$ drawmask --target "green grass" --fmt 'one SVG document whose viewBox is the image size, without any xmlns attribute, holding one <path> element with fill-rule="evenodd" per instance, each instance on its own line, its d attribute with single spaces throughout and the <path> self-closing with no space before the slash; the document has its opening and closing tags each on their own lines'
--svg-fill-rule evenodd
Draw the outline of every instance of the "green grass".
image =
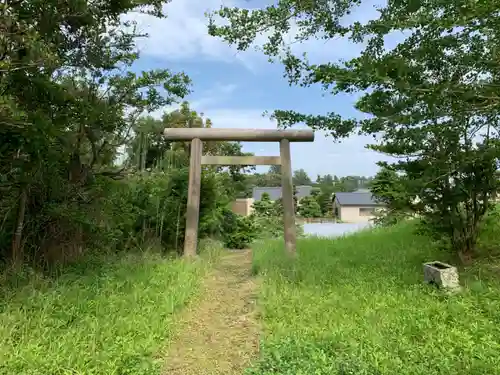
<svg viewBox="0 0 500 375">
<path fill-rule="evenodd" d="M 458 374 L 500 374 L 500 273 L 492 260 L 486 260 L 460 273 L 465 290 L 459 295 L 449 295 L 423 283 L 422 263 L 434 260 L 454 261 L 425 238 L 415 235 L 412 225 L 407 224 L 387 229 L 383 228 L 333 240 L 313 238 L 300 240 L 298 244 L 299 255 L 295 262 L 286 258 L 281 241 L 255 249 L 254 268 L 263 278 L 260 302 L 265 330 L 261 351 L 261 359 L 249 373 L 262 375 L 379 374 L 409 375 Z"/>
<path fill-rule="evenodd" d="M 3 286 L 0 302 L 0 374 L 74 375 L 79 374 L 153 375 L 160 372 L 161 361 L 156 359 L 175 328 L 175 313 L 197 292 L 201 277 L 207 264 L 207 257 L 198 262 L 187 262 L 177 259 L 167 259 L 152 252 L 122 256 L 104 256 L 87 260 L 75 266 L 56 279 L 43 278 L 34 274 L 28 276 L 28 282 L 23 286 Z"/>
</svg>

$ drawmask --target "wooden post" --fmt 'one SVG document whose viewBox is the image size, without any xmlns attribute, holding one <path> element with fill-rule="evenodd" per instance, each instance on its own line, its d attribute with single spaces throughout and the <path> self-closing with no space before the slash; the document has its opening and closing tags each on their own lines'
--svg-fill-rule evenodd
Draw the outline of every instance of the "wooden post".
<svg viewBox="0 0 500 375">
<path fill-rule="evenodd" d="M 281 165 L 280 157 L 272 156 L 267 157 L 265 156 L 218 156 L 206 155 L 202 157 L 202 165 L 261 165 Z"/>
<path fill-rule="evenodd" d="M 189 180 L 184 256 L 196 256 L 197 252 L 201 175 L 201 165 L 281 165 L 282 179 L 282 193 L 284 212 L 284 232 L 286 251 L 292 255 L 296 253 L 296 231 L 290 148 L 290 142 L 314 142 L 314 131 L 309 130 L 253 129 L 175 128 L 164 129 L 164 138 L 170 141 L 191 141 Z M 207 155 L 202 158 L 202 141 L 238 141 L 261 142 L 280 142 L 280 157 L 246 156 L 232 157 Z"/>
<path fill-rule="evenodd" d="M 293 142 L 310 142 L 314 141 L 314 132 L 309 129 L 294 130 L 290 129 L 283 130 L 279 129 L 250 129 L 218 128 L 168 128 L 164 130 L 165 138 L 170 141 L 190 141 L 196 137 L 203 141 L 234 141 L 257 142 L 280 142 L 283 138 Z"/>
<path fill-rule="evenodd" d="M 198 229 L 201 186 L 201 169 L 202 147 L 202 141 L 196 138 L 191 141 L 188 194 L 186 218 L 186 224 L 184 250 L 184 256 L 189 257 L 193 257 L 197 255 Z"/>
<path fill-rule="evenodd" d="M 285 247 L 288 253 L 293 255 L 296 251 L 296 229 L 294 209 L 293 188 L 292 173 L 291 162 L 290 141 L 287 139 L 282 139 L 280 142 L 281 169 L 282 179 L 282 197 L 284 212 L 284 231 Z"/>
</svg>

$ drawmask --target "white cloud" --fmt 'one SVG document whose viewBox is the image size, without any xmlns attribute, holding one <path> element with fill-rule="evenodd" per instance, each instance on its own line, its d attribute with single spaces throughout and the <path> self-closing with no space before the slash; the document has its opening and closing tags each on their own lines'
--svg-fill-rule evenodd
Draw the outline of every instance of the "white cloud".
<svg viewBox="0 0 500 375">
<path fill-rule="evenodd" d="M 144 57 L 153 57 L 166 61 L 209 60 L 238 63 L 253 71 L 261 64 L 268 64 L 262 53 L 254 50 L 238 53 L 223 42 L 207 35 L 205 11 L 217 9 L 222 4 L 222 0 L 175 0 L 165 7 L 169 18 L 160 20 L 146 15 L 134 14 L 130 16 L 137 21 L 140 31 L 149 33 L 151 37 L 141 40 L 138 46 Z M 304 168 L 313 178 L 318 174 L 357 175 L 373 175 L 377 169 L 375 163 L 384 158 L 374 152 L 366 150 L 364 146 L 372 140 L 364 137 L 352 137 L 339 144 L 334 142 L 319 131 L 314 143 L 297 143 L 292 145 L 292 156 L 294 169 Z M 228 108 L 223 103 L 238 89 L 236 84 L 215 83 L 210 90 L 196 92 L 192 97 L 188 98 L 193 109 L 211 119 L 215 127 L 224 128 L 276 128 L 276 123 L 261 115 L 265 109 L 273 110 L 275 108 Z M 307 52 L 313 62 L 352 57 L 360 53 L 360 47 L 348 42 L 344 38 L 334 40 L 312 40 L 302 44 L 292 44 L 291 47 L 295 53 Z M 278 144 L 252 143 L 244 143 L 244 149 L 259 155 L 277 155 L 279 150 Z M 371 0 L 351 16 L 354 20 L 365 21 L 376 14 L 369 8 L 374 4 Z M 174 110 L 176 105 L 149 114 L 160 118 L 164 111 Z M 225 5 L 232 6 L 236 0 L 226 0 Z M 288 39 L 294 40 L 291 34 Z M 264 35 L 258 41 L 263 41 Z"/>
<path fill-rule="evenodd" d="M 328 137 L 325 132 L 316 132 L 314 143 L 292 143 L 292 153 L 293 169 L 304 168 L 313 178 L 318 174 L 336 174 L 340 176 L 351 175 L 374 175 L 378 168 L 375 162 L 389 158 L 365 148 L 366 144 L 373 142 L 371 137 L 352 136 L 341 143 L 334 143 L 332 138 Z M 211 109 L 206 111 L 215 127 L 226 128 L 255 128 L 259 129 L 276 128 L 276 123 L 262 116 L 262 110 L 256 109 Z M 270 156 L 279 155 L 279 145 L 275 143 L 256 143 L 244 142 L 243 146 L 245 151 L 252 152 L 258 155 Z"/>
<path fill-rule="evenodd" d="M 148 15 L 137 13 L 128 14 L 125 19 L 137 21 L 139 31 L 149 34 L 148 38 L 138 40 L 138 47 L 142 55 L 170 61 L 200 59 L 239 63 L 254 71 L 261 64 L 266 64 L 267 60 L 261 51 L 253 49 L 243 52 L 239 52 L 222 41 L 208 35 L 205 12 L 219 9 L 221 5 L 247 7 L 249 3 L 238 0 L 175 0 L 164 7 L 167 14 L 167 19 L 158 19 Z M 298 54 L 306 52 L 313 62 L 325 61 L 341 58 L 349 58 L 358 55 L 362 46 L 353 44 L 345 38 L 339 38 L 327 40 L 317 39 L 312 39 L 302 43 L 293 43 L 298 29 L 294 26 L 286 39 L 290 42 L 291 50 Z M 348 18 L 349 22 L 356 20 L 363 23 L 377 16 L 373 6 L 384 1 L 382 0 L 369 0 L 352 12 Z M 256 46 L 261 45 L 266 39 L 266 35 L 261 35 L 256 42 Z"/>
<path fill-rule="evenodd" d="M 218 104 L 225 100 L 239 87 L 235 84 L 224 84 L 216 82 L 212 88 L 203 92 L 200 98 L 191 101 L 191 107 L 199 112 L 203 112 L 205 109 Z"/>
<path fill-rule="evenodd" d="M 218 106 L 222 103 L 227 100 L 230 95 L 236 90 L 238 86 L 232 83 L 226 84 L 219 82 L 215 82 L 211 88 L 207 90 L 199 91 L 196 94 L 184 99 L 190 103 L 190 108 L 196 111 L 200 114 L 210 114 L 206 111 Z M 179 104 L 175 104 L 163 107 L 153 112 L 145 113 L 145 115 L 160 119 L 165 112 L 170 112 L 179 108 Z"/>
<path fill-rule="evenodd" d="M 293 169 L 304 168 L 314 179 L 317 174 L 329 174 L 342 176 L 349 175 L 374 175 L 378 169 L 376 162 L 382 160 L 389 160 L 387 157 L 366 149 L 365 145 L 374 141 L 371 137 L 352 136 L 341 143 L 336 143 L 323 132 L 316 132 L 314 143 L 292 143 L 292 153 Z M 268 118 L 262 116 L 263 109 L 229 108 L 220 108 L 207 106 L 197 107 L 193 105 L 192 108 L 205 113 L 212 121 L 215 128 L 241 128 L 268 129 L 276 128 L 276 123 Z M 243 149 L 248 152 L 252 152 L 257 155 L 270 156 L 279 155 L 279 147 L 278 143 L 243 142 Z"/>
<path fill-rule="evenodd" d="M 138 40 L 139 51 L 144 55 L 165 60 L 183 60 L 201 58 L 215 60 L 229 61 L 239 60 L 243 62 L 241 54 L 237 53 L 224 43 L 208 35 L 207 24 L 205 12 L 217 9 L 223 4 L 232 5 L 232 1 L 210 0 L 199 1 L 195 0 L 175 0 L 165 6 L 166 19 L 159 19 L 155 17 L 138 13 L 131 13 L 124 18 L 136 21 L 140 32 L 147 33 L 149 37 Z"/>
</svg>

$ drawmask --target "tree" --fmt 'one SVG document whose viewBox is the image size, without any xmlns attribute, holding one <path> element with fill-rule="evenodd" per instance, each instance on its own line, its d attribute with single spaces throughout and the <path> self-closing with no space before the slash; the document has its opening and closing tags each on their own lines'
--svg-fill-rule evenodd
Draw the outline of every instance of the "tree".
<svg viewBox="0 0 500 375">
<path fill-rule="evenodd" d="M 293 195 L 293 200 L 294 212 L 297 213 L 298 207 L 298 202 L 299 200 L 297 194 L 297 190 L 296 185 L 293 185 L 293 191 L 292 189 Z"/>
<path fill-rule="evenodd" d="M 263 193 L 260 200 L 253 203 L 253 209 L 256 214 L 260 216 L 271 217 L 269 216 L 274 216 L 273 202 L 270 199 L 270 197 L 268 193 Z"/>
<path fill-rule="evenodd" d="M 319 194 L 315 196 L 315 198 L 319 205 L 321 210 L 322 216 L 326 217 L 332 215 L 332 197 L 335 191 L 333 187 L 334 186 L 324 185 L 320 187 L 322 188 L 321 189 Z"/>
<path fill-rule="evenodd" d="M 151 169 L 166 170 L 174 168 L 187 167 L 189 163 L 189 142 L 171 142 L 166 140 L 163 134 L 164 128 L 180 128 L 184 127 L 199 128 L 203 127 L 210 128 L 213 124 L 209 118 L 204 118 L 190 107 L 189 103 L 184 101 L 177 110 L 164 113 L 161 120 L 148 117 L 141 117 L 134 128 L 134 136 L 131 140 L 127 151 L 129 164 L 136 165 L 139 170 Z M 229 182 L 228 188 L 232 189 L 235 196 L 245 196 L 248 190 L 245 173 L 255 170 L 255 166 L 240 166 L 236 165 L 224 166 L 206 166 L 205 169 L 210 169 L 215 172 L 222 173 L 228 172 Z M 219 141 L 217 142 L 203 142 L 203 151 L 204 155 L 223 155 L 232 156 L 253 155 L 242 151 L 242 145 L 238 142 L 231 142 Z"/>
<path fill-rule="evenodd" d="M 305 197 L 301 200 L 299 205 L 298 212 L 301 217 L 308 218 L 314 218 L 321 217 L 322 215 L 321 208 L 317 201 L 312 196 L 308 196 L 306 197 Z"/>
<path fill-rule="evenodd" d="M 284 213 L 283 201 L 282 198 L 278 198 L 274 203 L 273 209 L 276 216 L 283 217 Z"/>
<path fill-rule="evenodd" d="M 275 175 L 281 175 L 281 166 L 279 165 L 271 165 L 268 171 L 268 174 Z"/>
<path fill-rule="evenodd" d="M 404 175 L 400 175 L 392 168 L 381 162 L 381 168 L 372 181 L 371 192 L 376 200 L 384 204 L 384 208 L 377 220 L 378 224 L 393 224 L 415 213 L 415 206 L 417 197 L 410 192 L 416 190 L 412 188 L 412 182 Z"/>
<path fill-rule="evenodd" d="M 334 183 L 334 191 L 337 192 L 352 192 L 358 190 L 358 188 L 359 184 L 357 179 L 351 176 L 346 176 L 348 177 L 341 177 L 338 181 Z"/>
<path fill-rule="evenodd" d="M 409 207 L 409 202 L 412 198 L 409 193 L 408 182 L 405 178 L 405 176 L 400 176 L 394 169 L 382 164 L 381 168 L 375 176 L 373 180 L 371 191 L 374 197 L 380 202 L 385 204 L 385 205 L 403 209 Z"/>
<path fill-rule="evenodd" d="M 300 169 L 295 171 L 294 170 L 293 179 L 293 183 L 300 186 L 303 185 L 310 185 L 313 183 L 312 182 L 306 171 L 304 169 Z"/>
<path fill-rule="evenodd" d="M 334 184 L 334 180 L 332 176 L 333 175 L 328 174 L 324 176 L 322 176 L 318 175 L 317 180 L 316 182 L 321 185 L 332 185 Z"/>
<path fill-rule="evenodd" d="M 260 185 L 258 186 L 275 187 L 281 186 L 282 181 L 281 172 L 281 166 L 279 165 L 271 165 L 266 175 L 261 176 L 264 178 L 259 181 L 264 185 Z"/>
<path fill-rule="evenodd" d="M 147 116 L 148 117 L 139 118 L 134 127 L 134 135 L 128 144 L 127 154 L 128 156 L 128 163 L 136 166 L 138 170 L 142 170 L 160 167 L 163 163 L 166 156 L 169 151 L 177 151 L 171 150 L 170 143 L 166 141 L 162 133 L 166 125 L 160 120 Z M 187 164 L 187 160 L 185 154 L 181 163 Z M 172 156 L 179 154 L 172 152 Z"/>
<path fill-rule="evenodd" d="M 379 10 L 380 17 L 363 24 L 356 22 L 350 25 L 341 22 L 342 17 L 351 12 L 358 2 L 329 1 L 312 3 L 295 0 L 279 0 L 272 6 L 252 11 L 226 8 L 217 13 L 230 23 L 219 27 L 212 17 L 209 32 L 245 50 L 262 30 L 272 30 L 262 51 L 283 63 L 290 83 L 305 86 L 318 84 L 333 94 L 344 92 L 362 92 L 355 108 L 370 115 L 364 119 L 344 118 L 337 114 L 310 115 L 288 110 L 275 110 L 274 115 L 281 127 L 303 122 L 313 128 L 326 130 L 336 138 L 346 137 L 355 132 L 383 135 L 380 143 L 368 147 L 400 159 L 390 167 L 408 177 L 421 200 L 415 208 L 430 229 L 448 238 L 452 248 L 468 259 L 473 251 L 482 221 L 498 189 L 496 174 L 499 155 L 498 131 L 500 39 L 492 36 L 499 27 L 496 2 L 416 2 L 392 1 Z M 310 64 L 305 57 L 294 55 L 287 45 L 291 42 L 285 37 L 293 22 L 298 42 L 314 37 L 325 39 L 348 35 L 353 42 L 363 42 L 366 46 L 359 57 L 346 61 L 328 61 L 318 64 Z M 384 49 L 384 41 L 392 32 L 402 32 L 409 36 L 392 49 Z"/>
<path fill-rule="evenodd" d="M 252 183 L 254 186 L 267 187 L 277 187 L 281 186 L 282 181 L 281 180 L 281 171 L 279 165 L 274 165 L 269 168 L 268 173 L 261 174 L 257 173 L 252 176 Z"/>
<path fill-rule="evenodd" d="M 184 73 L 177 74 L 165 69 L 134 73 L 128 69 L 138 57 L 135 51 L 135 41 L 139 35 L 131 22 L 122 22 L 122 15 L 132 11 L 145 11 L 158 17 L 163 17 L 163 0 L 145 0 L 138 9 L 137 2 L 129 0 L 114 2 L 84 0 L 67 2 L 12 1 L 0 6 L 0 16 L 4 22 L 2 30 L 7 37 L 0 38 L 0 120 L 2 124 L 0 135 L 0 176 L 1 184 L 0 209 L 3 220 L 0 230 L 0 249 L 6 249 L 7 238 L 12 237 L 10 256 L 2 251 L 1 256 L 19 262 L 23 259 L 23 237 L 26 232 L 30 242 L 27 247 L 44 251 L 49 245 L 57 249 L 58 241 L 65 243 L 67 238 L 84 241 L 83 230 L 94 225 L 90 207 L 102 198 L 103 190 L 96 187 L 98 180 L 120 177 L 122 171 L 116 171 L 113 162 L 119 147 L 125 144 L 131 130 L 140 114 L 171 104 L 188 93 L 190 80 Z"/>
</svg>

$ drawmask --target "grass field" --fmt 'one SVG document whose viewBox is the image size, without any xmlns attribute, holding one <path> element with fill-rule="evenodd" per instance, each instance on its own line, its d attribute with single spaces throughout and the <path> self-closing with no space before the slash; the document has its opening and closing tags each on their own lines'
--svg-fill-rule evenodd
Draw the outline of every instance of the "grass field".
<svg viewBox="0 0 500 375">
<path fill-rule="evenodd" d="M 123 257 L 109 256 L 90 259 L 64 272 L 64 276 L 50 279 L 28 274 L 26 285 L 22 287 L 2 285 L 0 303 L 0 374 L 19 375 L 70 375 L 116 374 L 153 375 L 160 372 L 161 360 L 154 359 L 171 336 L 175 325 L 174 313 L 181 308 L 197 291 L 212 252 L 208 252 L 201 261 L 193 263 L 163 258 L 151 251 Z"/>
<path fill-rule="evenodd" d="M 273 375 L 393 374 L 398 375 L 469 374 L 500 374 L 500 270 L 490 258 L 461 273 L 462 283 L 465 287 L 462 294 L 451 296 L 423 284 L 422 262 L 435 260 L 454 261 L 425 238 L 415 235 L 410 224 L 388 229 L 379 229 L 334 240 L 313 238 L 301 240 L 298 245 L 299 255 L 294 264 L 284 256 L 281 241 L 255 249 L 253 270 L 262 275 L 263 283 L 260 298 L 261 312 L 265 331 L 261 351 L 261 359 L 248 374 Z"/>
<path fill-rule="evenodd" d="M 188 355 L 196 340 L 196 331 L 185 340 L 171 342 L 180 319 L 178 311 L 197 294 L 205 296 L 205 303 L 193 316 L 192 327 L 209 340 L 200 338 L 195 363 L 206 352 L 215 370 L 231 354 L 238 358 L 243 348 L 230 341 L 238 334 L 251 341 L 248 315 L 251 298 L 243 302 L 241 282 L 260 286 L 259 312 L 264 333 L 259 358 L 246 375 L 459 375 L 500 374 L 500 260 L 484 257 L 470 268 L 461 270 L 462 293 L 449 295 L 423 283 L 422 263 L 434 260 L 457 262 L 425 237 L 415 235 L 413 227 L 409 224 L 367 231 L 337 239 L 305 238 L 298 242 L 298 259 L 292 260 L 285 256 L 282 242 L 259 243 L 254 252 L 253 267 L 260 280 L 252 280 L 248 263 L 234 262 L 214 273 L 212 265 L 221 253 L 216 248 L 206 251 L 198 262 L 163 258 L 153 251 L 126 255 L 93 257 L 65 271 L 60 277 L 50 278 L 29 274 L 0 280 L 0 374 L 39 375 L 155 375 L 164 370 L 166 348 L 175 357 L 177 348 Z M 495 249 L 498 242 L 497 228 L 486 228 L 481 239 L 481 249 Z M 214 283 L 212 293 L 199 293 L 202 279 L 205 284 Z M 217 326 L 209 332 L 205 332 L 215 321 L 227 328 L 226 336 L 221 338 L 221 328 Z M 241 311 L 226 315 L 240 303 Z M 226 347 L 213 348 L 215 343 L 224 341 Z M 18 285 L 9 284 L 14 279 Z"/>
</svg>

